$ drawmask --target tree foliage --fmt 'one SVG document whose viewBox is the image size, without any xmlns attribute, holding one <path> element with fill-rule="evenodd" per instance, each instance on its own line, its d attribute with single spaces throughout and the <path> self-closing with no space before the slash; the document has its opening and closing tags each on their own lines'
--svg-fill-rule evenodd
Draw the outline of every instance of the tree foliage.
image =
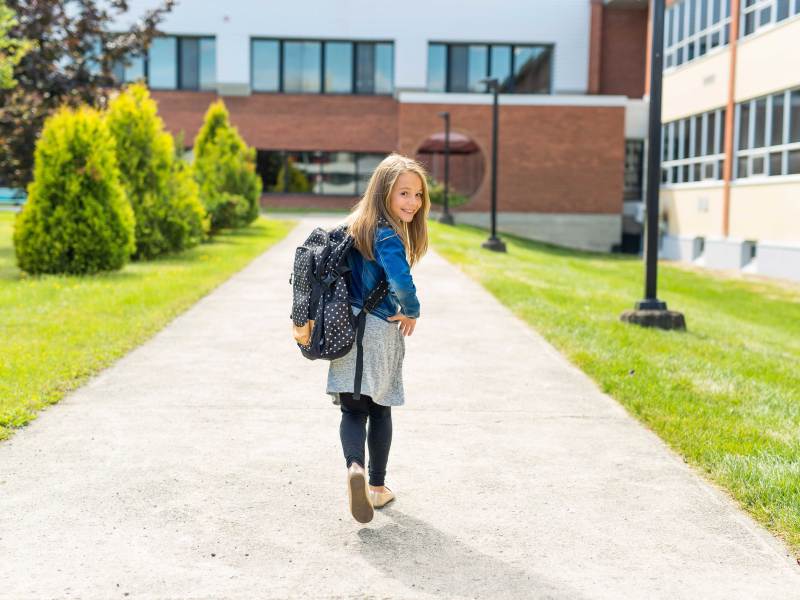
<svg viewBox="0 0 800 600">
<path fill-rule="evenodd" d="M 116 65 L 123 64 L 131 56 L 144 54 L 157 31 L 156 27 L 165 14 L 171 10 L 177 0 L 164 0 L 160 6 L 144 13 L 140 19 L 125 32 L 112 31 L 115 22 L 128 11 L 128 0 L 4 0 L 16 16 L 16 21 L 8 30 L 8 40 L 36 40 L 35 44 L 12 69 L 16 84 L 12 89 L 0 91 L 0 140 L 0 181 L 15 187 L 24 187 L 31 180 L 35 142 L 46 118 L 63 104 L 75 107 L 84 104 L 97 108 L 105 108 L 116 81 L 113 72 Z"/>
<path fill-rule="evenodd" d="M 291 157 L 287 157 L 286 160 L 279 170 L 276 177 L 276 182 L 271 191 L 276 192 L 285 192 L 302 193 L 311 191 L 311 183 L 306 175 L 299 169 L 295 166 L 294 161 Z M 287 179 L 287 170 L 288 172 L 288 182 Z"/>
<path fill-rule="evenodd" d="M 23 57 L 28 52 L 33 48 L 34 44 L 30 40 L 22 39 L 14 39 L 8 36 L 9 30 L 18 24 L 13 11 L 6 6 L 4 0 L 0 0 L 0 89 L 8 89 L 13 87 L 16 83 L 13 76 L 13 70 Z"/>
<path fill-rule="evenodd" d="M 19 269 L 31 273 L 60 273 L 83 274 L 122 268 L 135 248 L 133 212 L 120 181 L 114 140 L 101 114 L 95 109 L 84 107 L 74 110 L 64 106 L 47 120 L 36 148 L 33 182 L 28 186 L 28 200 L 16 218 L 13 239 Z"/>
<path fill-rule="evenodd" d="M 194 166 L 202 200 L 211 218 L 211 233 L 223 228 L 243 227 L 258 217 L 260 209 L 259 201 L 262 189 L 262 181 L 255 168 L 255 149 L 247 146 L 235 127 L 229 122 L 229 115 L 222 100 L 210 104 L 206 113 L 203 126 L 196 136 L 194 148 Z"/>
<path fill-rule="evenodd" d="M 171 135 L 165 131 L 163 122 L 157 113 L 157 106 L 144 83 L 129 86 L 110 103 L 107 115 L 108 126 L 116 141 L 117 156 L 123 185 L 136 217 L 136 244 L 135 259 L 147 259 L 169 252 L 179 251 L 197 244 L 205 237 L 208 226 L 204 208 L 199 199 L 197 186 L 186 180 L 192 177 L 185 166 L 176 163 L 174 141 Z"/>
</svg>

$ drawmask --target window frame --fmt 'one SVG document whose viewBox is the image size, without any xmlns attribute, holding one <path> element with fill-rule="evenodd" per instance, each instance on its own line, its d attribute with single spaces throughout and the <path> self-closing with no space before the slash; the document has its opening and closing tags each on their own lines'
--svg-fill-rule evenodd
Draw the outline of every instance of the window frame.
<svg viewBox="0 0 800 600">
<path fill-rule="evenodd" d="M 379 163 L 386 156 L 387 152 L 374 152 L 347 150 L 340 149 L 336 150 L 294 150 L 280 149 L 258 148 L 257 152 L 268 152 L 280 154 L 281 162 L 285 161 L 288 153 L 299 153 L 314 157 L 333 154 L 344 153 L 352 155 L 354 168 L 353 173 L 354 193 L 325 193 L 325 185 L 324 177 L 320 177 L 321 192 L 314 192 L 312 184 L 312 190 L 308 192 L 274 191 L 264 191 L 265 195 L 309 195 L 332 198 L 346 198 L 357 197 L 363 194 L 360 188 L 361 175 L 366 175 L 364 186 L 366 187 L 368 180 L 375 168 L 370 168 L 363 172 L 359 170 L 359 159 L 366 157 L 375 157 Z M 319 162 L 319 172 L 313 175 L 324 176 L 324 163 Z"/>
<path fill-rule="evenodd" d="M 251 93 L 258 94 L 282 94 L 343 96 L 347 95 L 362 96 L 393 96 L 395 91 L 395 47 L 394 40 L 380 39 L 315 38 L 306 37 L 296 38 L 265 36 L 251 36 L 249 50 L 250 71 L 249 82 Z M 320 70 L 319 91 L 308 92 L 298 91 L 285 92 L 285 73 L 284 63 L 286 42 L 311 42 L 320 44 Z M 388 44 L 391 50 L 391 90 L 387 92 L 356 92 L 357 53 L 356 48 L 357 44 L 370 44 L 374 46 L 381 44 Z M 326 47 L 327 43 L 345 43 L 351 46 L 350 85 L 350 91 L 327 91 L 325 86 L 326 60 Z M 257 89 L 254 83 L 255 64 L 253 48 L 255 43 L 260 41 L 277 42 L 278 46 L 278 90 Z M 373 71 L 373 85 L 376 78 Z"/>
<path fill-rule="evenodd" d="M 486 69 L 485 78 L 490 77 L 492 72 L 492 61 L 493 49 L 499 47 L 505 47 L 510 49 L 509 74 L 509 79 L 511 83 L 511 90 L 501 90 L 501 93 L 541 95 L 553 95 L 553 89 L 555 54 L 555 43 L 525 42 L 500 42 L 478 41 L 451 41 L 429 40 L 428 44 L 426 81 L 426 88 L 430 88 L 429 84 L 430 68 L 430 52 L 431 46 L 438 45 L 445 47 L 444 81 L 444 92 L 434 92 L 438 93 L 464 93 L 468 94 L 481 93 L 486 93 L 486 91 L 472 91 L 468 89 L 453 91 L 450 84 L 451 58 L 451 46 L 465 46 L 467 50 L 467 57 L 469 57 L 469 48 L 475 46 L 486 46 Z M 549 52 L 549 63 L 547 88 L 547 92 L 518 92 L 514 90 L 516 55 L 515 50 L 519 47 L 525 47 L 542 48 Z M 469 61 L 466 68 L 469 75 Z"/>
<path fill-rule="evenodd" d="M 143 78 L 149 88 L 155 91 L 189 91 L 212 92 L 216 90 L 218 85 L 216 53 L 216 35 L 198 34 L 182 35 L 169 35 L 155 36 L 154 39 L 161 38 L 171 38 L 175 40 L 175 65 L 176 83 L 175 87 L 153 87 L 150 82 L 150 47 L 146 50 L 143 57 Z M 198 48 L 197 59 L 198 87 L 181 87 L 181 82 L 183 78 L 182 55 L 182 45 L 181 41 L 187 39 L 197 40 Z M 214 64 L 214 83 L 206 88 L 202 86 L 202 44 L 203 40 L 210 40 L 214 42 L 215 59 Z M 123 85 L 130 82 L 123 81 L 118 84 Z M 141 58 L 132 55 L 131 59 Z"/>
<path fill-rule="evenodd" d="M 734 151 L 732 179 L 741 182 L 755 180 L 763 180 L 776 181 L 776 178 L 798 178 L 800 173 L 789 173 L 789 152 L 800 152 L 800 140 L 794 142 L 790 141 L 792 118 L 791 98 L 793 93 L 800 95 L 800 87 L 793 87 L 771 94 L 755 97 L 736 104 L 735 113 Z M 764 145 L 756 148 L 751 146 L 755 138 L 756 103 L 766 99 Z M 777 144 L 772 141 L 774 106 L 776 97 L 783 97 L 782 123 L 780 128 L 783 140 Z M 739 149 L 739 143 L 742 134 L 740 121 L 741 111 L 745 104 L 748 108 L 747 139 L 749 144 L 743 149 Z M 781 153 L 781 173 L 771 173 L 771 156 L 777 153 Z M 762 172 L 754 173 L 753 164 L 759 160 L 763 160 L 764 166 Z M 740 160 L 746 167 L 746 174 L 742 175 L 739 168 Z M 800 109 L 796 117 L 800 120 Z"/>
<path fill-rule="evenodd" d="M 773 29 L 775 27 L 782 25 L 800 17 L 800 0 L 786 0 L 788 3 L 788 14 L 784 19 L 778 20 L 777 17 L 779 0 L 755 0 L 751 6 L 747 6 L 746 0 L 741 0 L 740 11 L 739 34 L 740 39 L 748 38 Z M 750 15 L 753 15 L 753 31 L 746 33 L 746 23 Z M 761 23 L 761 16 L 765 10 L 769 10 L 770 15 L 769 20 L 765 23 Z"/>
<path fill-rule="evenodd" d="M 691 115 L 662 124 L 662 138 L 661 187 L 708 185 L 718 185 L 722 182 L 725 156 L 724 141 L 724 129 L 725 107 L 718 108 Z M 712 114 L 714 115 L 713 132 L 713 140 L 708 139 L 711 134 L 709 121 Z M 700 133 L 700 156 L 696 156 L 696 139 Z M 697 168 L 700 173 L 700 178 L 696 179 L 693 174 Z M 683 155 L 688 142 L 688 157 Z M 710 166 L 711 175 L 707 177 L 706 173 Z M 698 122 L 702 131 L 697 131 Z M 689 174 L 685 179 L 684 174 Z"/>
<path fill-rule="evenodd" d="M 731 10 L 731 3 L 739 0 L 720 0 L 720 20 L 713 23 L 713 12 L 715 0 L 680 0 L 665 9 L 663 53 L 665 72 L 670 72 L 703 57 L 716 53 L 730 44 Z M 702 5 L 706 6 L 706 26 L 702 27 Z M 694 24 L 691 18 L 690 2 L 694 2 Z M 718 34 L 719 44 L 712 46 L 712 40 Z M 701 42 L 705 42 L 704 52 L 700 54 Z M 692 57 L 688 57 L 690 46 L 692 50 Z M 682 13 L 683 23 L 678 22 Z M 682 59 L 678 63 L 678 55 Z"/>
</svg>

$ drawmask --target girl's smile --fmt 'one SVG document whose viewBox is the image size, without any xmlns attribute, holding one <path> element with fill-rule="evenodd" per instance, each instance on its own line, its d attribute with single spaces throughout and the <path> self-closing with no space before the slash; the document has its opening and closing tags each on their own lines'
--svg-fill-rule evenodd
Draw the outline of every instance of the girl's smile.
<svg viewBox="0 0 800 600">
<path fill-rule="evenodd" d="M 394 217 L 403 222 L 410 223 L 413 219 L 417 211 L 421 208 L 423 201 L 422 183 L 418 175 L 413 172 L 404 172 L 399 175 L 395 183 L 395 185 L 390 197 L 390 209 Z"/>
</svg>

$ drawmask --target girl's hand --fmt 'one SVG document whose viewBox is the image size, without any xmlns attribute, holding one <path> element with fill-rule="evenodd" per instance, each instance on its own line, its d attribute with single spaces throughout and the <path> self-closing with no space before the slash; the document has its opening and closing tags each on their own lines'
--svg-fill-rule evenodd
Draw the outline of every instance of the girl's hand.
<svg viewBox="0 0 800 600">
<path fill-rule="evenodd" d="M 399 327 L 403 335 L 408 336 L 412 334 L 415 327 L 416 322 L 415 318 L 408 317 L 402 314 L 403 313 L 399 313 L 391 317 L 388 317 L 388 320 L 393 322 L 398 320 L 400 323 Z"/>
</svg>

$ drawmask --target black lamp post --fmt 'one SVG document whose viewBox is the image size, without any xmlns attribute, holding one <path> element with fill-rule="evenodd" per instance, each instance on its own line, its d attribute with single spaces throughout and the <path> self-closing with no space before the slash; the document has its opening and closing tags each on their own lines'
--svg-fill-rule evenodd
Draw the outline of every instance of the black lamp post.
<svg viewBox="0 0 800 600">
<path fill-rule="evenodd" d="M 448 111 L 437 113 L 444 118 L 445 126 L 445 147 L 444 151 L 445 155 L 444 176 L 443 208 L 443 212 L 439 219 L 440 223 L 451 225 L 455 224 L 452 216 L 449 211 L 448 199 L 449 185 L 449 174 L 450 134 L 450 115 Z"/>
<path fill-rule="evenodd" d="M 482 247 L 493 251 L 502 252 L 506 252 L 506 244 L 496 236 L 496 207 L 497 203 L 496 194 L 497 160 L 498 122 L 498 97 L 499 83 L 497 78 L 487 78 L 479 81 L 486 84 L 493 94 L 493 109 L 492 116 L 493 120 L 492 133 L 492 161 L 491 184 L 491 235 L 482 245 Z"/>
<path fill-rule="evenodd" d="M 645 298 L 636 302 L 634 310 L 625 311 L 621 316 L 621 320 L 645 326 L 658 327 L 664 329 L 685 329 L 685 320 L 682 313 L 667 310 L 667 304 L 657 298 L 657 280 L 659 197 L 661 173 L 661 120 L 664 18 L 664 0 L 652 0 L 652 32 L 649 121 L 646 192 L 645 262 Z"/>
</svg>

